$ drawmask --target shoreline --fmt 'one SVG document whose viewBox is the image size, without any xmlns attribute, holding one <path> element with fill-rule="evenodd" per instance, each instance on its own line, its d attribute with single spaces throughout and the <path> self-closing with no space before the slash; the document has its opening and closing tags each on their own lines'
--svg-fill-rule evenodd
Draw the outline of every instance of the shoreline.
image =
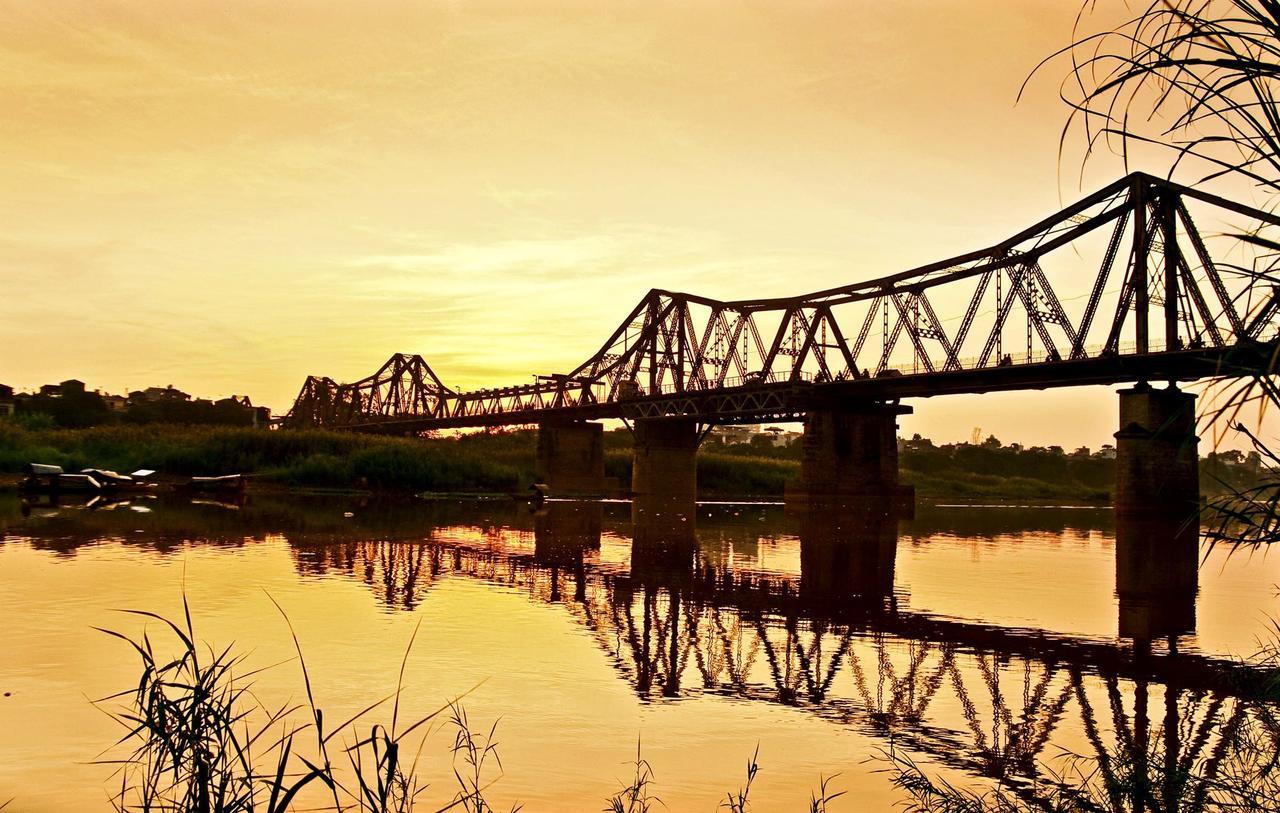
<svg viewBox="0 0 1280 813">
<path fill-rule="evenodd" d="M 336 497 L 371 498 L 382 500 L 436 502 L 459 501 L 484 502 L 528 502 L 526 495 L 497 491 L 429 491 L 417 492 L 401 489 L 300 486 L 251 478 L 244 491 L 239 493 L 246 497 L 263 496 Z M 1047 498 L 1031 499 L 1019 496 L 977 495 L 967 498 L 955 495 L 917 495 L 916 505 L 937 508 L 1050 508 L 1100 510 L 1113 510 L 1110 502 Z M 198 498 L 218 495 L 184 491 L 181 478 L 156 480 L 156 488 L 143 491 L 121 492 L 64 492 L 63 497 L 116 497 L 120 498 L 192 496 Z M 695 505 L 753 505 L 786 506 L 785 501 L 777 495 L 708 493 L 698 495 Z M 548 502 L 631 503 L 635 496 L 624 491 L 615 495 L 549 495 Z M 28 492 L 22 488 L 23 475 L 7 473 L 0 475 L 0 494 L 49 496 L 48 492 Z"/>
<path fill-rule="evenodd" d="M 249 491 L 460 496 L 483 498 L 523 497 L 534 478 L 537 432 L 530 430 L 473 434 L 452 438 L 399 438 L 315 430 L 282 431 L 204 426 L 119 424 L 83 429 L 27 428 L 15 421 L 0 420 L 0 490 L 18 490 L 22 467 L 29 463 L 55 464 L 72 473 L 91 467 L 126 472 L 142 468 L 157 470 L 155 481 L 167 490 L 196 476 L 245 475 Z M 1093 461 L 1086 470 L 1069 458 L 972 448 L 974 459 L 915 449 L 902 453 L 900 481 L 915 487 L 917 499 L 937 502 L 1110 505 L 1110 473 Z M 705 500 L 779 501 L 799 470 L 799 449 L 732 446 L 709 442 L 698 455 L 698 495 Z M 631 481 L 631 437 L 625 430 L 605 433 L 605 475 L 623 484 Z M 1213 482 L 1202 478 L 1202 487 L 1208 492 Z"/>
</svg>

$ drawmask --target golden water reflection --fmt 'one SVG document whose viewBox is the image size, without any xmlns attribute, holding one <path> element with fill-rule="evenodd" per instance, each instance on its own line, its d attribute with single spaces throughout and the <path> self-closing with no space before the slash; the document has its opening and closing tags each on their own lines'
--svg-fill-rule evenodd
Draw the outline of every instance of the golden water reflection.
<svg viewBox="0 0 1280 813">
<path fill-rule="evenodd" d="M 911 522 L 866 512 L 812 511 L 795 518 L 772 506 L 551 502 L 536 511 L 513 503 L 403 502 L 259 497 L 241 505 L 153 501 L 109 505 L 4 507 L 5 555 L 22 549 L 48 554 L 27 571 L 77 567 L 81 552 L 119 547 L 162 557 L 189 556 L 193 550 L 258 548 L 287 558 L 300 596 L 293 611 L 324 618 L 335 584 L 361 584 L 380 613 L 391 619 L 426 613 L 434 594 L 459 580 L 524 597 L 530 606 L 556 607 L 562 634 L 588 639 L 599 660 L 559 666 L 598 677 L 603 663 L 639 707 L 671 710 L 645 718 L 660 758 L 664 739 L 713 744 L 714 755 L 668 771 L 668 803 L 684 800 L 708 808 L 737 775 L 707 778 L 717 760 L 737 765 L 758 739 L 774 782 L 761 785 L 761 803 L 803 800 L 820 773 L 844 772 L 852 810 L 892 803 L 896 793 L 866 759 L 891 743 L 956 782 L 999 781 L 1031 801 L 1047 793 L 1045 767 L 1065 749 L 1089 758 L 1101 777 L 1137 766 L 1168 785 L 1154 792 L 1177 810 L 1204 809 L 1204 792 L 1173 781 L 1194 767 L 1216 773 L 1232 763 L 1244 732 L 1274 731 L 1265 672 L 1233 657 L 1263 629 L 1275 567 L 1212 559 L 1200 569 L 1196 529 L 1160 519 L 1116 526 L 1110 512 L 1057 509 L 922 508 Z M 599 809 L 620 760 L 593 763 L 596 742 L 624 750 L 636 732 L 618 728 L 613 711 L 626 704 L 597 681 L 583 676 L 571 742 L 525 749 L 524 757 L 600 773 L 601 789 L 551 792 L 513 777 L 513 791 L 533 809 Z M 1197 630 L 1197 599 L 1235 614 L 1236 630 Z M 1111 621 L 1064 630 L 1024 623 L 1029 618 L 1093 618 L 1105 612 Z M 548 653 L 532 644 L 503 653 L 505 659 L 543 662 Z M 709 719 L 748 735 L 725 744 L 707 727 Z M 514 683 L 504 687 L 515 715 L 527 706 Z M 485 599 L 463 596 L 460 612 L 484 613 Z M 772 709 L 781 710 L 792 733 L 774 736 Z M 318 670 L 329 675 L 346 667 L 334 658 Z M 1097 588 L 1102 572 L 1111 573 L 1109 594 Z M 12 774 L 0 749 L 0 781 Z M 929 594 L 950 594 L 938 610 Z M 20 632 L 3 641 L 22 649 Z M 1017 600 L 1028 609 L 1003 610 Z"/>
</svg>

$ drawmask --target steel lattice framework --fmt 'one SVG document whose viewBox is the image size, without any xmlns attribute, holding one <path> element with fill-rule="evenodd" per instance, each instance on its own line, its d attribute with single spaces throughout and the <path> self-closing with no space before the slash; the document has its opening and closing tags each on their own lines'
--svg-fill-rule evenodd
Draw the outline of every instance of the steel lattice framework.
<svg viewBox="0 0 1280 813">
<path fill-rule="evenodd" d="M 330 426 L 373 431 L 421 431 L 434 428 L 527 423 L 558 415 L 577 418 L 691 416 L 718 422 L 771 420 L 799 414 L 813 397 L 880 399 L 1162 378 L 1183 379 L 1229 374 L 1234 357 L 1238 374 L 1269 353 L 1280 326 L 1280 280 L 1270 274 L 1264 242 L 1251 237 L 1262 227 L 1280 225 L 1280 218 L 1262 210 L 1137 172 L 991 247 L 889 276 L 791 298 L 725 301 L 655 289 L 645 296 L 594 355 L 568 374 L 538 376 L 533 384 L 457 392 L 445 386 L 420 356 L 394 355 L 376 374 L 350 384 L 309 377 L 284 423 L 289 426 Z M 1193 217 L 1240 218 L 1234 235 L 1202 233 Z M 1210 253 L 1210 238 L 1230 240 L 1227 249 Z"/>
</svg>

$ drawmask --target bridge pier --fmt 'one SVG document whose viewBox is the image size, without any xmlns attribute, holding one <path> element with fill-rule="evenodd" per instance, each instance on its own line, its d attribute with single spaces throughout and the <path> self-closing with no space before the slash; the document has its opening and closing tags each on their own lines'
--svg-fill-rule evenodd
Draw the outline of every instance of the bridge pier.
<svg viewBox="0 0 1280 813">
<path fill-rule="evenodd" d="M 651 419 L 636 421 L 633 426 L 634 443 L 631 491 L 637 495 L 645 495 L 691 501 L 697 498 L 697 476 L 696 455 L 701 439 L 697 421 L 688 419 Z"/>
<path fill-rule="evenodd" d="M 603 426 L 597 423 L 573 421 L 539 423 L 535 475 L 538 481 L 547 485 L 553 494 L 602 495 L 608 491 L 608 483 L 604 475 Z"/>
<path fill-rule="evenodd" d="M 788 507 L 802 507 L 817 503 L 888 510 L 901 516 L 911 516 L 914 510 L 914 487 L 900 484 L 898 477 L 897 417 L 912 411 L 909 407 L 883 403 L 866 403 L 854 405 L 811 409 L 805 419 L 800 472 L 798 478 L 786 484 L 785 499 Z"/>
<path fill-rule="evenodd" d="M 1120 391 L 1120 429 L 1116 434 L 1116 482 L 1114 500 L 1117 515 L 1166 515 L 1184 522 L 1198 511 L 1200 501 L 1197 438 L 1195 434 L 1195 395 L 1178 390 L 1175 386 L 1160 390 L 1141 383 L 1132 388 Z"/>
</svg>

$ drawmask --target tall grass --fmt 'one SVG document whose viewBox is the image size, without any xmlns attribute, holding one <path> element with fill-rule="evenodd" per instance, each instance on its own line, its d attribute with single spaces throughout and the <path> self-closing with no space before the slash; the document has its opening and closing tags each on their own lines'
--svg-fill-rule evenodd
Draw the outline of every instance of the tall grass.
<svg viewBox="0 0 1280 813">
<path fill-rule="evenodd" d="M 118 813 L 280 813 L 305 810 L 338 813 L 446 813 L 497 813 L 491 792 L 503 774 L 495 721 L 486 731 L 474 729 L 458 697 L 406 725 L 400 713 L 407 661 L 419 631 L 415 628 L 402 659 L 394 690 L 335 725 L 318 704 L 300 642 L 286 614 L 280 609 L 292 636 L 306 701 L 267 707 L 254 691 L 254 681 L 263 669 L 246 669 L 245 658 L 232 646 L 214 647 L 199 640 L 184 596 L 182 621 L 176 622 L 149 611 L 124 611 L 160 626 L 161 639 L 144 630 L 139 636 L 98 628 L 127 644 L 140 661 L 138 683 L 94 703 L 120 724 L 124 733 L 99 763 L 113 766 L 111 803 Z M 428 787 L 419 772 L 431 722 L 440 719 L 454 733 L 449 755 L 454 781 L 453 797 L 442 803 L 427 803 L 422 796 Z M 645 813 L 666 807 L 654 792 L 654 774 L 637 741 L 633 780 L 606 800 L 606 813 Z M 727 794 L 720 807 L 738 813 L 750 810 L 750 792 L 758 770 L 759 746 L 748 762 L 745 785 Z M 843 792 L 831 792 L 825 777 L 809 802 L 810 813 L 821 813 Z M 370 721 L 374 713 L 390 705 L 390 721 Z"/>
<path fill-rule="evenodd" d="M 91 466 L 128 472 L 143 467 L 174 475 L 249 473 L 287 484 L 320 487 L 452 491 L 510 491 L 531 478 L 532 455 L 496 442 L 396 438 L 323 431 L 276 432 L 241 428 L 152 425 L 145 427 L 122 425 L 77 429 L 29 429 L 10 421 L 0 420 L 0 472 L 18 472 L 29 461 L 52 463 L 73 471 Z"/>
<path fill-rule="evenodd" d="M 640 742 L 637 738 L 636 758 L 632 765 L 634 771 L 632 780 L 606 801 L 605 813 L 649 813 L 662 803 L 652 790 L 654 782 L 654 773 L 650 764 L 642 757 Z"/>
<path fill-rule="evenodd" d="M 491 813 L 494 809 L 485 795 L 493 783 L 486 768 L 488 760 L 497 761 L 496 726 L 480 738 L 469 730 L 466 712 L 456 699 L 406 726 L 399 723 L 405 664 L 417 633 L 410 639 L 394 691 L 334 726 L 317 703 L 296 633 L 294 637 L 307 703 L 266 707 L 253 691 L 257 670 L 240 673 L 245 661 L 231 646 L 216 648 L 198 642 L 185 598 L 182 624 L 147 611 L 125 611 L 158 622 L 174 639 L 175 655 L 160 654 L 148 631 L 137 637 L 106 629 L 100 630 L 129 644 L 142 663 L 137 685 L 96 702 L 126 730 L 116 746 L 121 753 L 100 761 L 116 766 L 112 802 L 117 811 L 153 811 L 160 813 L 277 813 L 299 809 L 380 813 L 404 813 L 425 809 L 418 804 L 425 786 L 416 775 L 427 723 L 449 709 L 456 734 L 454 753 L 458 788 L 453 800 L 435 810 L 461 809 L 470 813 Z M 361 729 L 370 714 L 390 701 L 393 705 L 390 724 L 374 723 Z M 414 757 L 405 759 L 409 736 L 423 732 Z M 338 743 L 338 736 L 348 737 L 349 745 Z M 459 752 L 466 771 L 458 770 Z"/>
<path fill-rule="evenodd" d="M 248 473 L 264 480 L 296 487 L 406 491 L 510 493 L 523 490 L 534 478 L 537 433 L 531 430 L 471 434 L 457 438 L 407 439 L 318 430 L 275 432 L 243 428 L 158 425 L 118 425 L 79 429 L 61 429 L 0 419 L 0 473 L 17 473 L 28 462 L 54 463 L 70 470 L 94 467 L 128 471 L 146 467 L 174 476 Z M 900 476 L 924 497 L 1046 499 L 1105 501 L 1110 495 L 1096 484 L 1067 477 L 1044 478 L 1006 473 L 981 473 L 952 465 L 944 470 L 913 467 L 906 459 Z M 786 483 L 800 473 L 797 460 L 723 452 L 710 445 L 697 456 L 699 493 L 713 497 L 783 497 Z M 631 478 L 631 449 L 616 433 L 606 433 L 605 473 L 626 487 Z"/>
</svg>

